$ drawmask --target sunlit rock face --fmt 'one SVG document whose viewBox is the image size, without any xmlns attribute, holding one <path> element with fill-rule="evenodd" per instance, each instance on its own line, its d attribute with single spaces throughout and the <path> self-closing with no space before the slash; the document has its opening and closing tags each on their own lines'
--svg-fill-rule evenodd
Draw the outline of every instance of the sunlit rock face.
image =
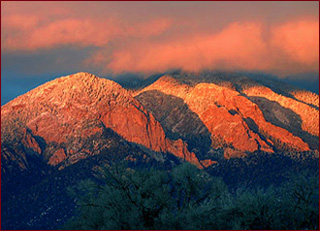
<svg viewBox="0 0 320 231">
<path fill-rule="evenodd" d="M 289 87 L 280 86 L 286 96 L 275 92 L 264 84 L 242 75 L 234 76 L 221 76 L 209 73 L 196 76 L 188 73 L 165 75 L 152 84 L 134 93 L 135 97 L 159 120 L 165 129 L 166 133 L 174 135 L 192 143 L 189 137 L 210 136 L 210 148 L 206 150 L 209 156 L 213 149 L 224 148 L 224 158 L 240 157 L 249 152 L 260 151 L 270 152 L 287 151 L 306 151 L 312 149 L 318 149 L 319 117 L 319 111 L 318 106 L 319 96 L 306 91 L 298 91 Z M 162 105 L 157 107 L 151 100 L 153 95 Z M 168 100 L 175 98 L 176 103 L 165 104 Z M 179 114 L 179 120 L 176 120 L 176 114 Z M 181 110 L 185 113 L 174 113 Z M 190 128 L 187 135 L 186 128 Z M 267 85 L 277 84 L 272 82 Z M 193 117 L 197 119 L 190 120 Z"/>
<path fill-rule="evenodd" d="M 310 92 L 298 90 L 275 82 L 259 81 L 240 75 L 232 76 L 207 73 L 199 75 L 187 73 L 165 75 L 146 87 L 137 91 L 127 90 L 115 82 L 86 73 L 79 73 L 56 79 L 40 86 L 2 106 L 1 113 L 2 173 L 14 168 L 27 169 L 31 166 L 46 164 L 60 169 L 93 155 L 96 155 L 116 144 L 106 137 L 106 130 L 111 129 L 125 140 L 156 152 L 169 153 L 194 164 L 201 168 L 216 164 L 219 158 L 227 158 L 242 157 L 252 152 L 261 151 L 267 152 L 304 151 L 318 149 L 319 117 L 319 96 Z M 31 164 L 28 159 L 37 160 Z"/>
<path fill-rule="evenodd" d="M 189 152 L 185 142 L 180 139 L 176 140 L 171 140 L 167 138 L 160 123 L 135 99 L 123 88 L 118 84 L 112 81 L 100 78 L 88 73 L 79 73 L 59 78 L 42 85 L 1 107 L 1 131 L 2 137 L 1 142 L 3 146 L 9 148 L 3 150 L 2 154 L 7 160 L 8 164 L 19 158 L 21 167 L 27 168 L 28 162 L 22 157 L 27 154 L 37 156 L 50 165 L 57 166 L 67 166 L 89 156 L 99 154 L 101 150 L 110 146 L 104 136 L 105 129 L 110 128 L 126 140 L 143 146 L 157 152 L 168 152 L 193 163 L 201 167 L 194 153 Z"/>
</svg>

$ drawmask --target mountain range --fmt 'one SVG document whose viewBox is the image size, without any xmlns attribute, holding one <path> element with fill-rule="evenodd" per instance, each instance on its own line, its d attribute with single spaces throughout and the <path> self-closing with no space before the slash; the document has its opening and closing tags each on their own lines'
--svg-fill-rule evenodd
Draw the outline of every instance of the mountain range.
<svg viewBox="0 0 320 231">
<path fill-rule="evenodd" d="M 54 228 L 71 214 L 72 207 L 61 190 L 90 175 L 97 165 L 125 160 L 134 165 L 152 165 L 169 168 L 183 161 L 187 161 L 202 169 L 211 169 L 228 159 L 241 158 L 262 153 L 276 154 L 297 153 L 310 153 L 318 159 L 319 143 L 319 95 L 289 85 L 279 81 L 248 74 L 217 72 L 190 73 L 182 72 L 174 72 L 148 79 L 139 88 L 127 89 L 116 82 L 87 73 L 81 72 L 50 81 L 20 96 L 1 107 L 1 161 L 2 211 L 5 207 L 6 216 L 2 220 L 2 228 Z M 38 211 L 33 211 L 25 217 L 26 211 L 17 211 L 20 203 L 40 203 L 35 201 L 44 201 Z M 69 213 L 53 213 L 48 210 L 54 210 L 52 202 L 58 199 Z M 44 222 L 47 216 L 57 221 L 51 226 Z M 62 188 L 58 193 L 49 195 L 53 188 Z"/>
</svg>

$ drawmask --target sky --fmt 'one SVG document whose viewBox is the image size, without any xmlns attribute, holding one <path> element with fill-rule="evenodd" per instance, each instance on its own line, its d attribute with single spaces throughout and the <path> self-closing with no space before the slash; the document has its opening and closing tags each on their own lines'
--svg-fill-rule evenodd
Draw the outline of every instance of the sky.
<svg viewBox="0 0 320 231">
<path fill-rule="evenodd" d="M 116 76 L 128 73 L 145 76 L 176 69 L 194 72 L 205 70 L 254 71 L 270 73 L 284 79 L 295 80 L 292 82 L 302 83 L 308 88 L 308 83 L 312 86 L 319 82 L 319 2 L 298 1 L 248 2 L 172 2 L 54 2 L 9 2 L 1 1 L 1 105 L 19 95 L 47 81 L 63 75 L 83 71 L 92 73 L 102 77 Z"/>
</svg>

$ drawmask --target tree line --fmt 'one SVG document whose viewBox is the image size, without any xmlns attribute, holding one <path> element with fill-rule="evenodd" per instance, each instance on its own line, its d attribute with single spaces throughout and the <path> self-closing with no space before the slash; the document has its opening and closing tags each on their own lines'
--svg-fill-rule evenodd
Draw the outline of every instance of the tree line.
<svg viewBox="0 0 320 231">
<path fill-rule="evenodd" d="M 242 229 L 281 229 L 319 229 L 319 186 L 318 175 L 313 172 L 306 171 L 298 175 L 292 175 L 289 180 L 278 186 L 270 186 L 266 188 L 239 188 L 234 192 L 230 191 L 222 179 L 212 176 L 190 164 L 185 163 L 168 170 L 161 170 L 153 168 L 131 168 L 124 164 L 119 164 L 103 167 L 96 176 L 96 181 L 88 180 L 70 189 L 70 194 L 77 202 L 77 213 L 64 225 L 64 229 L 104 230 L 109 229 L 172 229 L 176 230 L 183 229 Z"/>
</svg>

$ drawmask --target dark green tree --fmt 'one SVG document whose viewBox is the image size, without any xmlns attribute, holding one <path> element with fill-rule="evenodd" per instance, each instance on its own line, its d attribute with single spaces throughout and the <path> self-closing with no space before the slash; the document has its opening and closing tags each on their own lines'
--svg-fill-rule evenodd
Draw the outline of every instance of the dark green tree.
<svg viewBox="0 0 320 231">
<path fill-rule="evenodd" d="M 292 174 L 289 181 L 285 183 L 282 187 L 281 194 L 282 195 L 281 202 L 283 208 L 285 220 L 289 227 L 288 228 L 303 230 L 305 229 L 318 230 L 319 228 L 319 172 L 305 171 L 300 174 Z"/>
<path fill-rule="evenodd" d="M 94 183 L 91 181 L 84 182 L 80 185 L 72 190 L 72 194 L 76 199 L 79 207 L 77 216 L 70 220 L 66 226 L 67 229 L 201 229 L 210 226 L 210 220 L 207 215 L 213 214 L 223 206 L 224 201 L 228 195 L 226 186 L 221 180 L 212 178 L 206 173 L 198 169 L 193 165 L 186 163 L 177 167 L 170 172 L 161 171 L 153 169 L 144 169 L 136 170 L 119 165 L 103 169 L 102 175 L 99 179 L 103 183 Z"/>
<path fill-rule="evenodd" d="M 70 229 L 174 229 L 200 230 L 233 229 L 247 230 L 258 229 L 266 230 L 301 229 L 319 229 L 319 190 L 318 175 L 313 172 L 304 172 L 299 175 L 293 174 L 287 182 L 281 186 L 265 188 L 242 188 L 233 193 L 229 193 L 227 188 L 223 181 L 210 175 L 190 164 L 186 163 L 178 166 L 169 171 L 162 171 L 154 169 L 134 169 L 124 165 L 117 165 L 106 167 L 97 176 L 96 182 L 86 181 L 71 190 L 78 205 L 78 213 L 63 228 Z"/>
</svg>

